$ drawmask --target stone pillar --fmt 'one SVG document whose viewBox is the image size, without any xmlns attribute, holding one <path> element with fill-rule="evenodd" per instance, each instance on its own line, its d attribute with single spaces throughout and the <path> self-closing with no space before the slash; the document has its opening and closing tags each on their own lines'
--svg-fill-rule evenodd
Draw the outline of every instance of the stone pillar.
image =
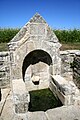
<svg viewBox="0 0 80 120">
<path fill-rule="evenodd" d="M 30 99 L 29 94 L 25 87 L 25 84 L 22 79 L 18 79 L 20 80 L 14 80 L 12 81 L 13 89 L 13 98 L 15 110 L 16 113 L 26 113 L 28 111 L 28 107 Z"/>
<path fill-rule="evenodd" d="M 53 58 L 53 75 L 60 75 L 61 73 L 61 58 L 56 55 L 57 56 L 53 56 L 52 60 Z"/>
<path fill-rule="evenodd" d="M 53 65 L 52 63 L 49 67 L 49 74 L 52 75 L 53 75 Z"/>
</svg>

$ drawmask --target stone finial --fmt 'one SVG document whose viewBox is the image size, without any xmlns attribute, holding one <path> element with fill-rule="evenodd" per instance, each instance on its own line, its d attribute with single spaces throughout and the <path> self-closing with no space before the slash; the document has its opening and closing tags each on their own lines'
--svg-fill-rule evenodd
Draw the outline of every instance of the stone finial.
<svg viewBox="0 0 80 120">
<path fill-rule="evenodd" d="M 37 23 L 46 23 L 46 22 L 43 18 L 39 13 L 37 13 L 30 19 L 30 23 L 34 23 L 32 22 Z"/>
</svg>

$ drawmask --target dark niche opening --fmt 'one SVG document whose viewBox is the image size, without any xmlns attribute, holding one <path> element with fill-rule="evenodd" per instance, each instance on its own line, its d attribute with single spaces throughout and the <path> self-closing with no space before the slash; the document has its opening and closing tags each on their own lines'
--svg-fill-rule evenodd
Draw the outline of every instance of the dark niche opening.
<svg viewBox="0 0 80 120">
<path fill-rule="evenodd" d="M 31 81 L 35 84 L 33 85 L 39 85 L 39 81 Z"/>
<path fill-rule="evenodd" d="M 58 107 L 62 106 L 62 104 L 60 100 L 58 99 L 56 99 L 56 98 L 50 90 L 51 89 L 44 89 L 40 90 L 37 90 L 28 92 L 30 93 L 30 99 L 29 110 L 30 112 L 39 111 L 46 111 L 46 110 Z"/>
</svg>

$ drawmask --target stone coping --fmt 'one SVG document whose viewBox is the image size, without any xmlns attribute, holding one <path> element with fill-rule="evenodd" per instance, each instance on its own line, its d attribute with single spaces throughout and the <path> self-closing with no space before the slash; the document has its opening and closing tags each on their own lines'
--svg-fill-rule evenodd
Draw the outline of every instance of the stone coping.
<svg viewBox="0 0 80 120">
<path fill-rule="evenodd" d="M 8 56 L 9 52 L 10 51 L 3 51 L 1 52 L 0 53 L 0 57 L 4 57 Z"/>
<path fill-rule="evenodd" d="M 71 94 L 76 95 L 80 95 L 80 92 L 76 86 L 73 81 L 68 81 L 61 76 L 59 75 L 55 75 L 51 76 L 52 78 L 53 83 L 54 83 L 61 92 L 66 95 L 73 95 Z"/>
<path fill-rule="evenodd" d="M 67 54 L 65 55 L 70 54 L 79 54 L 80 56 L 80 50 L 63 50 L 65 51 L 60 51 L 61 56 L 62 55 L 64 55 Z"/>
</svg>

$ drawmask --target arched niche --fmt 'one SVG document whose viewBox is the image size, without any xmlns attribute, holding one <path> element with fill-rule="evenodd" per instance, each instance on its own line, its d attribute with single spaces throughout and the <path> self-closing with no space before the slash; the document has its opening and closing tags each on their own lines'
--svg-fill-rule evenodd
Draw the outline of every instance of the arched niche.
<svg viewBox="0 0 80 120">
<path fill-rule="evenodd" d="M 40 49 L 39 49 L 32 51 L 26 55 L 26 56 L 23 62 L 22 69 L 22 73 L 23 79 L 25 82 L 24 78 L 26 70 L 30 65 L 34 65 L 40 62 L 42 62 L 48 65 L 49 67 L 52 63 L 52 59 L 50 55 L 45 51 Z"/>
</svg>

